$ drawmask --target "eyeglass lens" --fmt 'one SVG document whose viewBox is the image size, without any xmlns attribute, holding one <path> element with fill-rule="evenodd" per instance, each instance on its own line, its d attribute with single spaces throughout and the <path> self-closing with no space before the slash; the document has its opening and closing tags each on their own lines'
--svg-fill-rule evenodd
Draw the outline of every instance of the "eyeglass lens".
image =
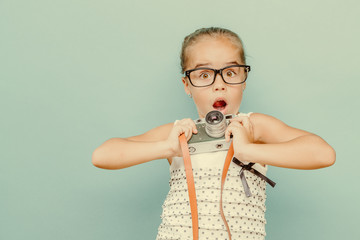
<svg viewBox="0 0 360 240">
<path fill-rule="evenodd" d="M 189 76 L 191 81 L 193 85 L 198 86 L 204 86 L 211 85 L 215 79 L 216 77 L 215 73 L 216 74 L 215 70 L 211 69 L 197 69 L 199 70 L 192 71 Z M 223 80 L 227 83 L 234 84 L 238 84 L 243 82 L 246 80 L 247 74 L 245 67 L 244 67 L 234 66 L 236 67 L 232 67 L 226 68 L 222 70 L 222 74 Z"/>
</svg>

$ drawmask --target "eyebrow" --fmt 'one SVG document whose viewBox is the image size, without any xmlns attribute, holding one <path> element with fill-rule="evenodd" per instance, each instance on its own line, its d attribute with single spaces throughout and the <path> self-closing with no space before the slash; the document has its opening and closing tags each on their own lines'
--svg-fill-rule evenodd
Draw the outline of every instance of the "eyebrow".
<svg viewBox="0 0 360 240">
<path fill-rule="evenodd" d="M 209 63 L 205 63 L 201 64 L 197 64 L 194 68 L 195 69 L 200 67 L 204 67 L 210 65 Z"/>
<path fill-rule="evenodd" d="M 239 65 L 241 64 L 236 61 L 232 61 L 234 62 L 230 62 L 226 63 L 227 67 L 229 65 Z"/>
<path fill-rule="evenodd" d="M 209 63 L 200 63 L 202 64 L 197 64 L 194 68 L 194 69 L 202 67 L 206 67 L 210 65 Z M 233 62 L 228 62 L 225 64 L 226 66 L 233 65 L 241 65 L 236 61 L 231 61 Z"/>
</svg>

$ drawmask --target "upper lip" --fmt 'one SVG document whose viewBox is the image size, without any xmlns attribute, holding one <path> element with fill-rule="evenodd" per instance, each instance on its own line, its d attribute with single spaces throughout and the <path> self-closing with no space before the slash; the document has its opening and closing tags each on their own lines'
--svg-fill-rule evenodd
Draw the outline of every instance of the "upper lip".
<svg viewBox="0 0 360 240">
<path fill-rule="evenodd" d="M 226 103 L 228 102 L 224 99 L 226 98 L 220 97 L 218 97 L 218 99 L 217 97 L 213 103 L 220 101 L 224 101 Z"/>
</svg>

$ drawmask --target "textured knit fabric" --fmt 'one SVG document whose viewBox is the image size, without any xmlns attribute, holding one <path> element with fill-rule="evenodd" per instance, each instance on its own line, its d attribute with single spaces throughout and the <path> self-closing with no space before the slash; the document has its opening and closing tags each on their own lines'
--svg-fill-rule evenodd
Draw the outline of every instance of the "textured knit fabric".
<svg viewBox="0 0 360 240">
<path fill-rule="evenodd" d="M 252 197 L 246 197 L 244 191 L 239 175 L 241 167 L 231 162 L 224 187 L 223 194 L 223 207 L 226 218 L 231 231 L 232 240 L 254 239 L 259 240 L 265 239 L 265 226 L 266 222 L 265 218 L 266 182 L 248 171 L 245 171 L 245 176 L 251 191 Z M 217 152 L 191 155 L 191 159 L 193 171 L 197 199 L 199 226 L 199 239 L 204 240 L 208 239 L 213 240 L 217 239 L 222 240 L 228 239 L 227 231 L 220 214 L 220 207 L 219 202 L 220 198 L 221 178 L 224 162 L 226 157 L 227 151 L 221 151 Z M 158 229 L 157 240 L 179 240 L 192 239 L 192 223 L 185 171 L 183 159 L 179 157 L 174 157 L 170 169 L 170 190 L 163 204 L 162 221 Z M 267 168 L 255 163 L 253 167 L 264 175 L 266 175 Z"/>
</svg>

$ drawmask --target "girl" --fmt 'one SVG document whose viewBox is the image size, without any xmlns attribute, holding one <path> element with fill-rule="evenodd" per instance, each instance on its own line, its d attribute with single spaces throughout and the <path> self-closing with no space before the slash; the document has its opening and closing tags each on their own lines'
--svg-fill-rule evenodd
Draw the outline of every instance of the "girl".
<svg viewBox="0 0 360 240">
<path fill-rule="evenodd" d="M 184 74 L 182 81 L 185 91 L 194 101 L 200 118 L 204 118 L 207 113 L 214 110 L 220 111 L 224 114 L 233 114 L 238 116 L 232 119 L 225 132 L 225 140 L 233 142 L 234 156 L 242 163 L 254 163 L 253 168 L 265 176 L 268 165 L 297 169 L 315 169 L 329 166 L 335 163 L 335 150 L 321 138 L 309 132 L 291 127 L 271 116 L 259 113 L 245 114 L 238 112 L 246 85 L 246 79 L 250 69 L 245 60 L 243 47 L 240 38 L 230 30 L 219 28 L 202 28 L 184 38 L 181 54 L 181 67 Z M 197 127 L 192 119 L 183 119 L 178 121 L 157 127 L 141 135 L 125 138 L 113 138 L 108 140 L 94 151 L 92 161 L 96 167 L 108 169 L 120 169 L 157 159 L 168 159 L 171 173 L 170 190 L 163 205 L 162 222 L 159 227 L 157 239 L 192 239 L 192 222 L 183 161 L 178 137 L 183 133 L 188 141 L 193 134 L 197 134 Z M 238 173 L 245 166 L 231 162 L 224 187 L 222 204 L 232 239 L 265 239 L 265 192 L 266 182 L 250 171 L 243 171 L 250 190 L 250 196 L 247 196 Z M 215 152 L 192 155 L 191 159 L 196 190 L 199 225 L 199 239 L 230 239 L 219 212 L 220 180 L 227 151 Z"/>
</svg>

